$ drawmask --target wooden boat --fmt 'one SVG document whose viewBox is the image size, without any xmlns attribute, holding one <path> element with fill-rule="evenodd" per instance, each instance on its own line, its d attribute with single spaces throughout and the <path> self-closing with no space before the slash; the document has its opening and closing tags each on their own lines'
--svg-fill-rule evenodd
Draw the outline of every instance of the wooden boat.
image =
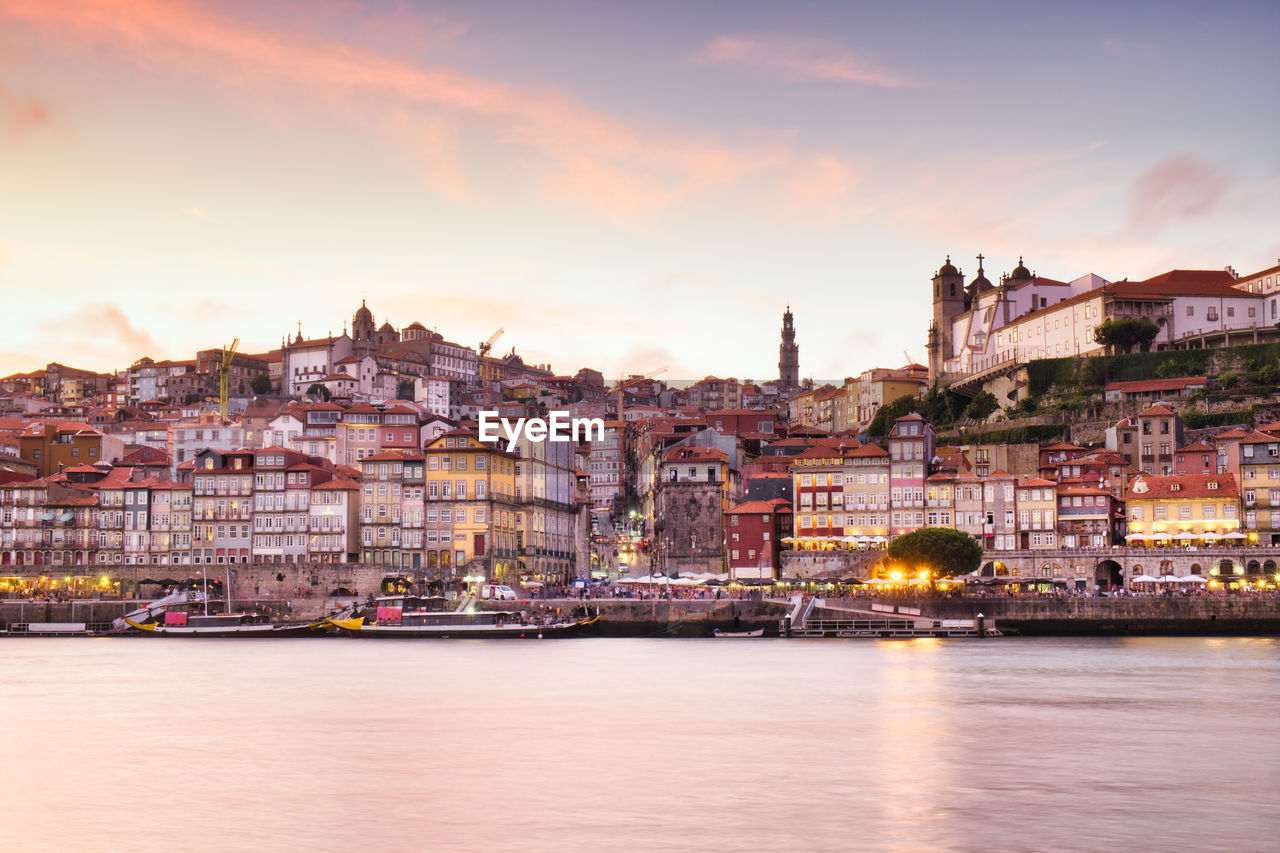
<svg viewBox="0 0 1280 853">
<path fill-rule="evenodd" d="M 137 622 L 126 617 L 124 621 L 130 627 L 146 635 L 157 636 L 218 638 L 254 638 L 317 636 L 324 623 L 273 624 L 254 621 L 256 614 L 235 613 L 212 615 L 188 615 L 183 624 L 166 624 L 162 622 Z"/>
<path fill-rule="evenodd" d="M 389 597 L 378 601 L 378 605 L 362 614 L 347 617 L 335 616 L 325 619 L 326 624 L 353 636 L 364 637 L 380 637 L 457 639 L 462 638 L 485 639 L 503 638 L 526 639 L 561 638 L 578 635 L 599 616 L 543 623 L 528 620 L 520 613 L 511 611 L 407 609 L 402 605 L 437 604 L 410 597 Z"/>
<path fill-rule="evenodd" d="M 712 636 L 716 638 L 756 638 L 764 636 L 764 628 L 747 631 L 723 631 L 719 629 L 715 629 Z"/>
</svg>

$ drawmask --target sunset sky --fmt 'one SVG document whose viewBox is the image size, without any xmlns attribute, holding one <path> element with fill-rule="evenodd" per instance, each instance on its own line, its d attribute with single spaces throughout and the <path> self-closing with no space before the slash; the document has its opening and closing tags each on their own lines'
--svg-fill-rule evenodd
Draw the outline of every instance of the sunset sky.
<svg viewBox="0 0 1280 853">
<path fill-rule="evenodd" d="M 1144 278 L 1172 267 L 1261 269 L 1280 258 L 1280 3 L 1212 3 L 498 2 L 0 0 L 0 287 L 9 298 L 0 323 L 0 375 L 59 362 L 104 371 L 144 356 L 182 359 L 240 336 L 243 351 L 265 351 L 301 324 L 307 337 L 339 332 L 364 297 L 380 323 L 418 321 L 472 347 L 502 325 L 500 345 L 565 373 L 590 365 L 611 376 L 669 365 L 669 378 L 777 376 L 779 317 L 789 302 L 796 316 L 802 376 L 837 378 L 925 357 L 930 277 L 949 252 L 970 278 L 982 251 L 989 278 L 1025 262 L 1046 277 Z"/>
</svg>

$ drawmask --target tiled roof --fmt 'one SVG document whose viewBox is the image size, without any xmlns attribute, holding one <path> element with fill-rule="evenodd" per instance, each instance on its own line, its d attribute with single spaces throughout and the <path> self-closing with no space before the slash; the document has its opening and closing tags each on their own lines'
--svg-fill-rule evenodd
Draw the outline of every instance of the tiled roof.
<svg viewBox="0 0 1280 853">
<path fill-rule="evenodd" d="M 1125 495 L 1126 500 L 1187 499 L 1221 498 L 1234 499 L 1239 497 L 1235 477 L 1230 474 L 1190 474 L 1164 477 L 1140 475 L 1131 480 Z"/>
<path fill-rule="evenodd" d="M 767 514 L 777 512 L 791 512 L 790 504 L 781 499 L 751 501 L 741 504 L 728 510 L 727 514 Z"/>
<path fill-rule="evenodd" d="M 1207 378 L 1202 376 L 1167 379 L 1113 382 L 1106 386 L 1106 391 L 1116 391 L 1138 393 L 1153 391 L 1180 390 L 1190 386 L 1203 385 L 1207 384 Z"/>
</svg>

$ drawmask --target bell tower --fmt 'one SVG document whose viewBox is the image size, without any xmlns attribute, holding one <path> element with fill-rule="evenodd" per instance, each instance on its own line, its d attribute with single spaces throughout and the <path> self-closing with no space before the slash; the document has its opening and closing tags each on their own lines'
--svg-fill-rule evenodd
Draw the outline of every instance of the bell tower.
<svg viewBox="0 0 1280 853">
<path fill-rule="evenodd" d="M 799 387 L 798 346 L 795 342 L 795 331 L 793 323 L 793 316 L 788 305 L 784 314 L 781 335 L 779 370 L 780 384 L 782 390 L 790 390 Z"/>
<path fill-rule="evenodd" d="M 932 300 L 933 310 L 927 345 L 929 353 L 929 380 L 931 384 L 942 374 L 944 362 L 954 354 L 953 321 L 966 310 L 963 273 L 952 264 L 948 255 L 945 262 L 932 279 L 933 291 Z"/>
</svg>

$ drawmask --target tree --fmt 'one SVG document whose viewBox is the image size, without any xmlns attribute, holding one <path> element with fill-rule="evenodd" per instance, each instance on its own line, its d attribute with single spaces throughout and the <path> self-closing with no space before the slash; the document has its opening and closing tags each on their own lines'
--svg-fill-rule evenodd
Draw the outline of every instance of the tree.
<svg viewBox="0 0 1280 853">
<path fill-rule="evenodd" d="M 255 395 L 262 395 L 267 394 L 272 390 L 272 385 L 269 375 L 265 373 L 255 375 L 251 382 L 251 389 Z"/>
<path fill-rule="evenodd" d="M 1108 319 L 1094 329 L 1094 341 L 1101 344 L 1113 351 L 1118 351 L 1128 354 L 1137 346 L 1143 351 L 1147 351 L 1159 332 L 1159 326 L 1149 318 L 1122 317 Z"/>
<path fill-rule="evenodd" d="M 906 415 L 917 412 L 919 408 L 918 402 L 914 396 L 905 395 L 889 403 L 881 406 L 877 411 L 868 428 L 868 433 L 874 438 L 883 438 L 888 435 L 889 430 L 895 420 Z"/>
<path fill-rule="evenodd" d="M 980 391 L 970 402 L 963 412 L 966 416 L 975 420 L 984 420 L 991 414 L 998 409 L 999 404 L 995 396 L 986 391 Z"/>
<path fill-rule="evenodd" d="M 888 555 L 892 561 L 903 564 L 912 571 L 927 570 L 935 577 L 952 577 L 974 572 L 980 564 L 983 553 L 981 544 L 967 533 L 949 528 L 926 527 L 897 537 L 889 544 Z"/>
</svg>

